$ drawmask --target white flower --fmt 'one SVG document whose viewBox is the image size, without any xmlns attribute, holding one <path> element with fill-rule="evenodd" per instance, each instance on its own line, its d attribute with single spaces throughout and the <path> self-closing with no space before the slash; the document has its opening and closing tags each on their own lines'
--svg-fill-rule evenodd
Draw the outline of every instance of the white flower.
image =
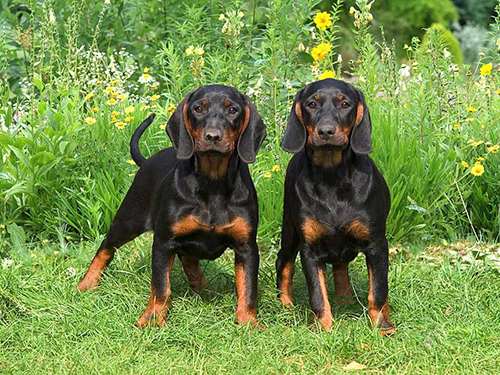
<svg viewBox="0 0 500 375">
<path fill-rule="evenodd" d="M 105 0 L 104 3 L 106 5 L 110 5 L 111 1 L 110 3 L 110 0 Z"/>
<path fill-rule="evenodd" d="M 225 20 L 226 17 L 225 16 L 222 12 L 219 17 L 219 19 L 220 21 Z"/>
<path fill-rule="evenodd" d="M 7 267 L 13 264 L 14 262 L 14 260 L 6 258 L 4 258 L 2 262 L 2 267 L 6 268 Z"/>
<path fill-rule="evenodd" d="M 409 77 L 410 75 L 410 67 L 405 65 L 406 64 L 402 64 L 400 69 L 399 72 L 402 78 L 403 77 Z"/>
<path fill-rule="evenodd" d="M 54 14 L 53 9 L 50 9 L 49 12 L 49 21 L 54 24 L 56 21 L 55 15 Z"/>
<path fill-rule="evenodd" d="M 76 270 L 72 267 L 68 267 L 66 270 L 66 274 L 69 276 L 75 276 L 76 274 Z"/>
<path fill-rule="evenodd" d="M 451 54 L 445 47 L 443 51 L 444 56 L 446 59 L 450 57 L 451 55 Z"/>
<path fill-rule="evenodd" d="M 339 53 L 337 60 L 339 63 L 343 61 L 342 55 L 340 54 Z"/>
</svg>

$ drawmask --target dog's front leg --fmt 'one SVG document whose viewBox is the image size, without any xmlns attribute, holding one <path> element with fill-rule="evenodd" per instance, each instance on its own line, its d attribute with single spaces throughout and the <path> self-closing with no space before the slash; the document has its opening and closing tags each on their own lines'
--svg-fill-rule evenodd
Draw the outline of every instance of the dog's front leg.
<svg viewBox="0 0 500 375">
<path fill-rule="evenodd" d="M 240 244 L 235 250 L 235 281 L 238 298 L 236 316 L 239 325 L 249 323 L 261 327 L 257 320 L 257 286 L 258 278 L 259 256 L 258 248 L 255 241 L 251 243 Z"/>
<path fill-rule="evenodd" d="M 165 318 L 171 299 L 171 287 L 170 278 L 172 266 L 175 258 L 175 252 L 167 246 L 167 241 L 155 235 L 152 254 L 152 269 L 151 294 L 147 308 L 135 325 L 141 327 L 149 324 L 154 325 L 163 326 Z"/>
<path fill-rule="evenodd" d="M 333 317 L 328 297 L 327 284 L 327 270 L 325 262 L 307 253 L 307 245 L 301 252 L 301 260 L 308 287 L 310 306 L 318 320 L 328 333 L 331 331 L 333 324 Z"/>
<path fill-rule="evenodd" d="M 395 333 L 395 329 L 389 315 L 388 290 L 388 267 L 389 263 L 388 254 L 388 244 L 385 238 L 380 241 L 373 244 L 365 253 L 369 279 L 369 289 L 368 302 L 369 314 L 373 325 L 377 327 L 382 335 L 390 335 Z"/>
</svg>

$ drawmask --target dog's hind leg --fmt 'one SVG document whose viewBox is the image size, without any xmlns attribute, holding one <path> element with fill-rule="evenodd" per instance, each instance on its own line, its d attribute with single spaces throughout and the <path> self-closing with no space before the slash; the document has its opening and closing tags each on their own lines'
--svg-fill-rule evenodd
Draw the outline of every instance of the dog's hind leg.
<svg viewBox="0 0 500 375">
<path fill-rule="evenodd" d="M 299 237 L 292 223 L 288 221 L 285 212 L 283 223 L 281 239 L 281 249 L 278 254 L 278 257 L 276 262 L 277 282 L 278 298 L 286 305 L 293 305 L 293 277 L 295 269 L 295 262 L 298 251 Z"/>
<path fill-rule="evenodd" d="M 113 259 L 116 249 L 132 240 L 149 229 L 149 212 L 144 209 L 145 205 L 133 198 L 135 193 L 131 189 L 125 198 L 116 215 L 105 238 L 99 247 L 85 275 L 78 285 L 77 289 L 81 291 L 85 291 L 96 288 L 105 269 Z"/>
</svg>

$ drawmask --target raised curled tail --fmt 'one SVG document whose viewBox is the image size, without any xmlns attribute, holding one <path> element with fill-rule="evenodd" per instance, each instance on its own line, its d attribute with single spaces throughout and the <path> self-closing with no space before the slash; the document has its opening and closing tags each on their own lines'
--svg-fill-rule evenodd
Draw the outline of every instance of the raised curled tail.
<svg viewBox="0 0 500 375">
<path fill-rule="evenodd" d="M 139 147 L 139 140 L 142 135 L 147 128 L 153 121 L 155 117 L 155 114 L 152 114 L 138 126 L 133 135 L 130 142 L 130 150 L 131 156 L 135 163 L 140 167 L 143 163 L 143 162 L 147 160 L 141 153 Z"/>
</svg>

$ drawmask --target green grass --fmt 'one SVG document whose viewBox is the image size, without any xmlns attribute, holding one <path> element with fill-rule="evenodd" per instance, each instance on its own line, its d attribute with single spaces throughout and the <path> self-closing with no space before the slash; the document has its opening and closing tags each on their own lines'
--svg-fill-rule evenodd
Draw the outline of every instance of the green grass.
<svg viewBox="0 0 500 375">
<path fill-rule="evenodd" d="M 187 282 L 177 259 L 173 271 L 173 298 L 166 325 L 162 328 L 136 329 L 134 324 L 146 306 L 149 293 L 151 236 L 147 235 L 120 249 L 96 293 L 78 293 L 75 288 L 98 244 L 87 243 L 65 246 L 50 243 L 33 245 L 34 259 L 26 251 L 3 254 L 14 260 L 14 264 L 0 268 L 0 374 L 89 374 L 161 374 L 166 373 L 207 374 L 320 374 L 343 373 L 343 367 L 353 361 L 366 365 L 365 373 L 424 374 L 499 374 L 500 336 L 500 279 L 497 271 L 483 266 L 461 267 L 450 262 L 445 254 L 432 262 L 410 254 L 394 256 L 391 260 L 390 275 L 391 314 L 397 330 L 395 337 L 383 338 L 370 327 L 367 311 L 367 278 L 363 255 L 359 256 L 350 269 L 357 300 L 353 305 L 343 306 L 333 303 L 335 326 L 331 333 L 313 330 L 304 277 L 299 267 L 295 277 L 296 307 L 290 310 L 283 308 L 275 297 L 274 250 L 262 251 L 259 281 L 259 320 L 266 329 L 260 330 L 235 325 L 236 296 L 234 291 L 233 254 L 229 251 L 217 261 L 204 263 L 205 273 L 216 290 L 216 295 L 205 300 L 189 291 Z M 330 297 L 333 302 L 333 281 L 330 274 L 329 283 Z M 67 267 L 74 267 L 77 275 L 68 275 Z"/>
</svg>

